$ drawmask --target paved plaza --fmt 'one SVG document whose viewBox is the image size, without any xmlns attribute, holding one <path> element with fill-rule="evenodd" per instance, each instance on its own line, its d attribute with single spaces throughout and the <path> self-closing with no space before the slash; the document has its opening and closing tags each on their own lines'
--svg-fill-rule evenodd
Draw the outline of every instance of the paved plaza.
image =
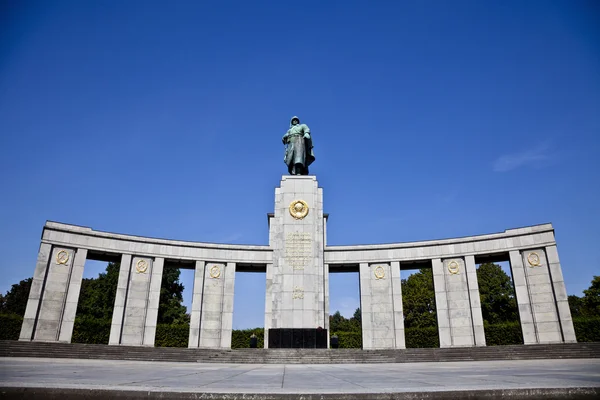
<svg viewBox="0 0 600 400">
<path fill-rule="evenodd" d="M 600 388 L 600 359 L 590 359 L 463 362 L 396 364 L 329 364 L 325 365 L 291 364 L 287 365 L 245 364 L 215 364 L 93 360 L 23 358 L 0 358 L 0 387 L 95 389 L 127 391 L 197 393 L 245 393 L 284 394 L 341 394 L 462 391 L 467 390 L 577 388 Z"/>
</svg>

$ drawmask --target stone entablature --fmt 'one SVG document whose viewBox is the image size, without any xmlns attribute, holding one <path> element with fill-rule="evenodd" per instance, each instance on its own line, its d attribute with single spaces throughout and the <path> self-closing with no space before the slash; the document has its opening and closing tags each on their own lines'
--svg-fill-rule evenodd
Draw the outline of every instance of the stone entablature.
<svg viewBox="0 0 600 400">
<path fill-rule="evenodd" d="M 91 259 L 118 261 L 120 266 L 109 344 L 153 346 L 154 342 L 163 268 L 177 266 L 195 269 L 189 341 L 189 347 L 228 348 L 231 342 L 235 270 L 266 272 L 265 313 L 265 344 L 269 329 L 329 329 L 329 272 L 359 271 L 363 342 L 363 349 L 405 348 L 404 319 L 400 278 L 400 270 L 425 267 L 433 270 L 440 347 L 485 346 L 485 338 L 475 264 L 489 260 L 510 262 L 525 344 L 576 342 L 552 224 L 545 224 L 508 230 L 498 233 L 449 239 L 401 243 L 349 246 L 326 246 L 327 215 L 323 213 L 323 192 L 314 176 L 284 176 L 275 193 L 275 212 L 269 215 L 269 245 L 234 245 L 158 239 L 96 231 L 90 228 L 48 221 L 44 227 L 20 340 L 53 341 L 70 342 L 72 334 L 85 261 Z"/>
<path fill-rule="evenodd" d="M 43 229 L 42 242 L 68 248 L 83 248 L 104 253 L 130 254 L 186 260 L 220 261 L 266 265 L 272 262 L 272 250 L 270 246 L 250 245 L 234 245 L 161 239 L 110 233 L 74 225 L 48 221 Z M 556 246 L 552 224 L 544 224 L 508 230 L 499 233 L 439 240 L 369 245 L 337 246 L 326 246 L 324 253 L 325 262 L 334 268 L 336 264 L 346 264 L 366 262 L 416 261 L 420 260 L 471 255 L 483 255 L 552 246 Z"/>
<path fill-rule="evenodd" d="M 256 264 L 268 264 L 272 262 L 272 250 L 270 246 L 252 245 L 236 245 L 159 239 L 97 231 L 87 227 L 48 221 L 43 228 L 42 243 L 73 248 L 84 248 L 105 253 L 124 254 L 132 254 L 188 260 L 195 260 L 236 262 Z M 458 238 L 427 241 L 366 245 L 336 246 L 326 246 L 324 251 L 325 263 L 332 265 L 354 263 L 371 262 L 407 261 L 470 255 L 483 255 L 552 246 L 556 246 L 552 224 L 543 224 L 528 227 L 506 230 L 506 232 Z"/>
<path fill-rule="evenodd" d="M 151 238 L 98 231 L 85 227 L 48 221 L 44 227 L 42 237 L 42 243 L 75 248 L 83 248 L 94 251 L 117 254 L 133 254 L 141 256 L 159 257 L 183 260 L 194 260 L 232 262 L 255 264 L 266 264 L 271 262 L 272 252 L 270 246 L 250 245 L 237 245 L 194 242 Z"/>
<path fill-rule="evenodd" d="M 533 226 L 506 230 L 506 232 L 458 238 L 413 242 L 383 244 L 343 246 L 326 246 L 325 251 L 325 262 L 330 265 L 369 262 L 409 261 L 462 256 L 469 255 L 483 255 L 550 246 L 555 246 L 554 230 L 551 224 L 542 224 Z"/>
</svg>

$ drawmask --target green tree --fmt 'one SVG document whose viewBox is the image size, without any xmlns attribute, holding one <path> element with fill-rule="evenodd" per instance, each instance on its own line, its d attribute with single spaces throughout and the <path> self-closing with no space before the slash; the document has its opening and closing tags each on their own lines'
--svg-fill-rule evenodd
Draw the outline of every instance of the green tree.
<svg viewBox="0 0 600 400">
<path fill-rule="evenodd" d="M 28 278 L 20 281 L 18 284 L 13 284 L 10 290 L 6 294 L 5 296 L 1 296 L 0 305 L 0 312 L 5 313 L 10 313 L 24 316 L 28 299 L 32 281 L 32 278 Z"/>
<path fill-rule="evenodd" d="M 179 281 L 180 274 L 180 270 L 176 268 L 164 268 L 161 284 L 160 298 L 157 323 L 172 324 L 182 324 L 189 323 L 189 316 L 186 312 L 186 307 L 182 304 L 183 300 L 182 294 L 185 286 Z"/>
<path fill-rule="evenodd" d="M 572 317 L 600 317 L 600 276 L 593 276 L 590 287 L 583 291 L 584 295 L 582 298 L 575 295 L 569 295 L 568 298 L 569 305 Z"/>
<path fill-rule="evenodd" d="M 349 320 L 342 316 L 340 312 L 336 311 L 334 315 L 330 316 L 330 332 L 348 331 L 350 328 L 349 324 Z"/>
<path fill-rule="evenodd" d="M 405 328 L 416 328 L 433 327 L 437 326 L 437 320 L 435 302 L 435 294 L 433 284 L 433 277 L 432 270 L 424 268 L 406 278 L 401 281 Z"/>
<path fill-rule="evenodd" d="M 361 309 L 359 308 L 357 308 L 352 318 L 355 320 L 359 327 L 361 327 L 362 320 L 361 317 Z"/>
<path fill-rule="evenodd" d="M 517 304 L 511 279 L 502 269 L 499 265 L 492 263 L 486 263 L 481 265 L 477 270 L 477 275 L 481 304 L 483 319 L 490 324 L 494 324 L 519 320 Z"/>
<path fill-rule="evenodd" d="M 120 267 L 119 263 L 109 263 L 105 271 L 96 278 L 83 279 L 78 306 L 77 313 L 78 317 L 98 319 L 111 320 L 113 311 L 119 274 Z M 157 323 L 175 324 L 184 323 L 189 323 L 189 316 L 186 315 L 186 307 L 182 305 L 183 298 L 182 294 L 184 287 L 179 281 L 180 272 L 179 269 L 169 268 L 165 268 L 161 283 L 158 318 Z"/>
<path fill-rule="evenodd" d="M 586 314 L 590 316 L 600 316 L 600 276 L 593 276 L 590 287 L 583 291 L 584 295 L 582 299 L 584 309 Z"/>
<path fill-rule="evenodd" d="M 335 331 L 339 330 L 339 327 L 342 323 L 345 318 L 344 318 L 338 310 L 334 314 L 329 316 L 329 321 L 330 331 L 334 332 Z"/>
<path fill-rule="evenodd" d="M 585 316 L 586 312 L 583 300 L 582 298 L 575 295 L 569 295 L 568 297 L 568 301 L 571 314 L 572 317 L 578 317 Z"/>
<path fill-rule="evenodd" d="M 360 308 L 358 308 L 350 319 L 345 318 L 339 311 L 335 311 L 334 315 L 330 315 L 330 325 L 329 329 L 331 333 L 340 332 L 361 332 L 360 312 Z"/>
<path fill-rule="evenodd" d="M 89 278 L 83 279 L 78 303 L 77 314 L 80 317 L 109 320 L 111 320 L 114 304 L 119 274 L 120 264 L 112 262 L 108 264 L 105 272 L 99 274 L 98 278 Z"/>
</svg>

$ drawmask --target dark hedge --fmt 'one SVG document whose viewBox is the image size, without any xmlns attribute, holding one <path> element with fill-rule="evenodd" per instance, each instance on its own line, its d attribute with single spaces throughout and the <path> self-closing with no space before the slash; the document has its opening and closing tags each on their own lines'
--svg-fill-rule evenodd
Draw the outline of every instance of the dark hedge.
<svg viewBox="0 0 600 400">
<path fill-rule="evenodd" d="M 583 318 L 579 317 L 573 319 L 574 327 L 578 343 L 579 342 L 600 342 L 600 317 L 585 317 Z"/>
<path fill-rule="evenodd" d="M 99 319 L 87 317 L 76 317 L 73 330 L 72 343 L 99 344 L 108 344 L 109 340 L 111 324 L 111 320 Z"/>
<path fill-rule="evenodd" d="M 338 342 L 339 348 L 362 348 L 362 332 L 337 332 L 334 334 L 338 336 Z"/>
<path fill-rule="evenodd" d="M 16 314 L 0 314 L 0 340 L 18 340 L 19 338 L 21 328 L 23 319 L 22 317 Z"/>
<path fill-rule="evenodd" d="M 519 322 L 508 322 L 501 324 L 496 324 L 490 325 L 484 322 L 484 327 L 486 343 L 487 346 L 502 345 L 523 344 L 522 330 Z"/>
<path fill-rule="evenodd" d="M 72 343 L 108 344 L 110 332 L 111 321 L 91 318 L 79 318 L 75 320 Z M 485 325 L 486 344 L 490 346 L 497 345 L 523 344 L 521 327 L 519 322 L 501 324 Z M 159 324 L 156 331 L 155 347 L 187 347 L 188 343 L 189 328 L 188 324 L 175 325 Z M 429 327 L 427 328 L 409 328 L 405 330 L 406 348 L 418 348 L 439 347 L 438 327 Z M 600 317 L 573 318 L 574 326 L 578 342 L 600 342 Z M 12 314 L 0 314 L 0 340 L 18 340 L 23 319 L 20 315 Z M 258 341 L 258 348 L 264 348 L 264 328 L 256 328 L 245 330 L 233 330 L 232 335 L 232 348 L 249 348 L 252 333 L 256 334 Z M 339 348 L 362 348 L 362 334 L 358 332 L 334 332 L 338 336 Z"/>
<path fill-rule="evenodd" d="M 239 330 L 233 330 L 232 335 L 232 339 L 231 348 L 250 348 L 250 338 L 253 333 L 257 336 L 257 348 L 264 348 L 264 328 L 253 328 L 255 329 Z"/>
<path fill-rule="evenodd" d="M 434 348 L 439 347 L 439 336 L 437 327 L 426 327 L 424 328 L 409 328 L 405 329 L 405 336 L 406 348 Z"/>
<path fill-rule="evenodd" d="M 190 324 L 158 324 L 156 330 L 155 343 L 155 347 L 187 347 L 190 328 Z"/>
</svg>

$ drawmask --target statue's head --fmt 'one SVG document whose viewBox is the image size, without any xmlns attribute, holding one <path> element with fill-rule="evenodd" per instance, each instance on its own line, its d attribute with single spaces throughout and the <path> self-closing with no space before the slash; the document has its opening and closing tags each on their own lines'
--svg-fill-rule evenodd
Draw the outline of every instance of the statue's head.
<svg viewBox="0 0 600 400">
<path fill-rule="evenodd" d="M 296 116 L 294 116 L 291 118 L 290 125 L 296 125 L 300 123 L 300 121 L 298 117 Z"/>
</svg>

